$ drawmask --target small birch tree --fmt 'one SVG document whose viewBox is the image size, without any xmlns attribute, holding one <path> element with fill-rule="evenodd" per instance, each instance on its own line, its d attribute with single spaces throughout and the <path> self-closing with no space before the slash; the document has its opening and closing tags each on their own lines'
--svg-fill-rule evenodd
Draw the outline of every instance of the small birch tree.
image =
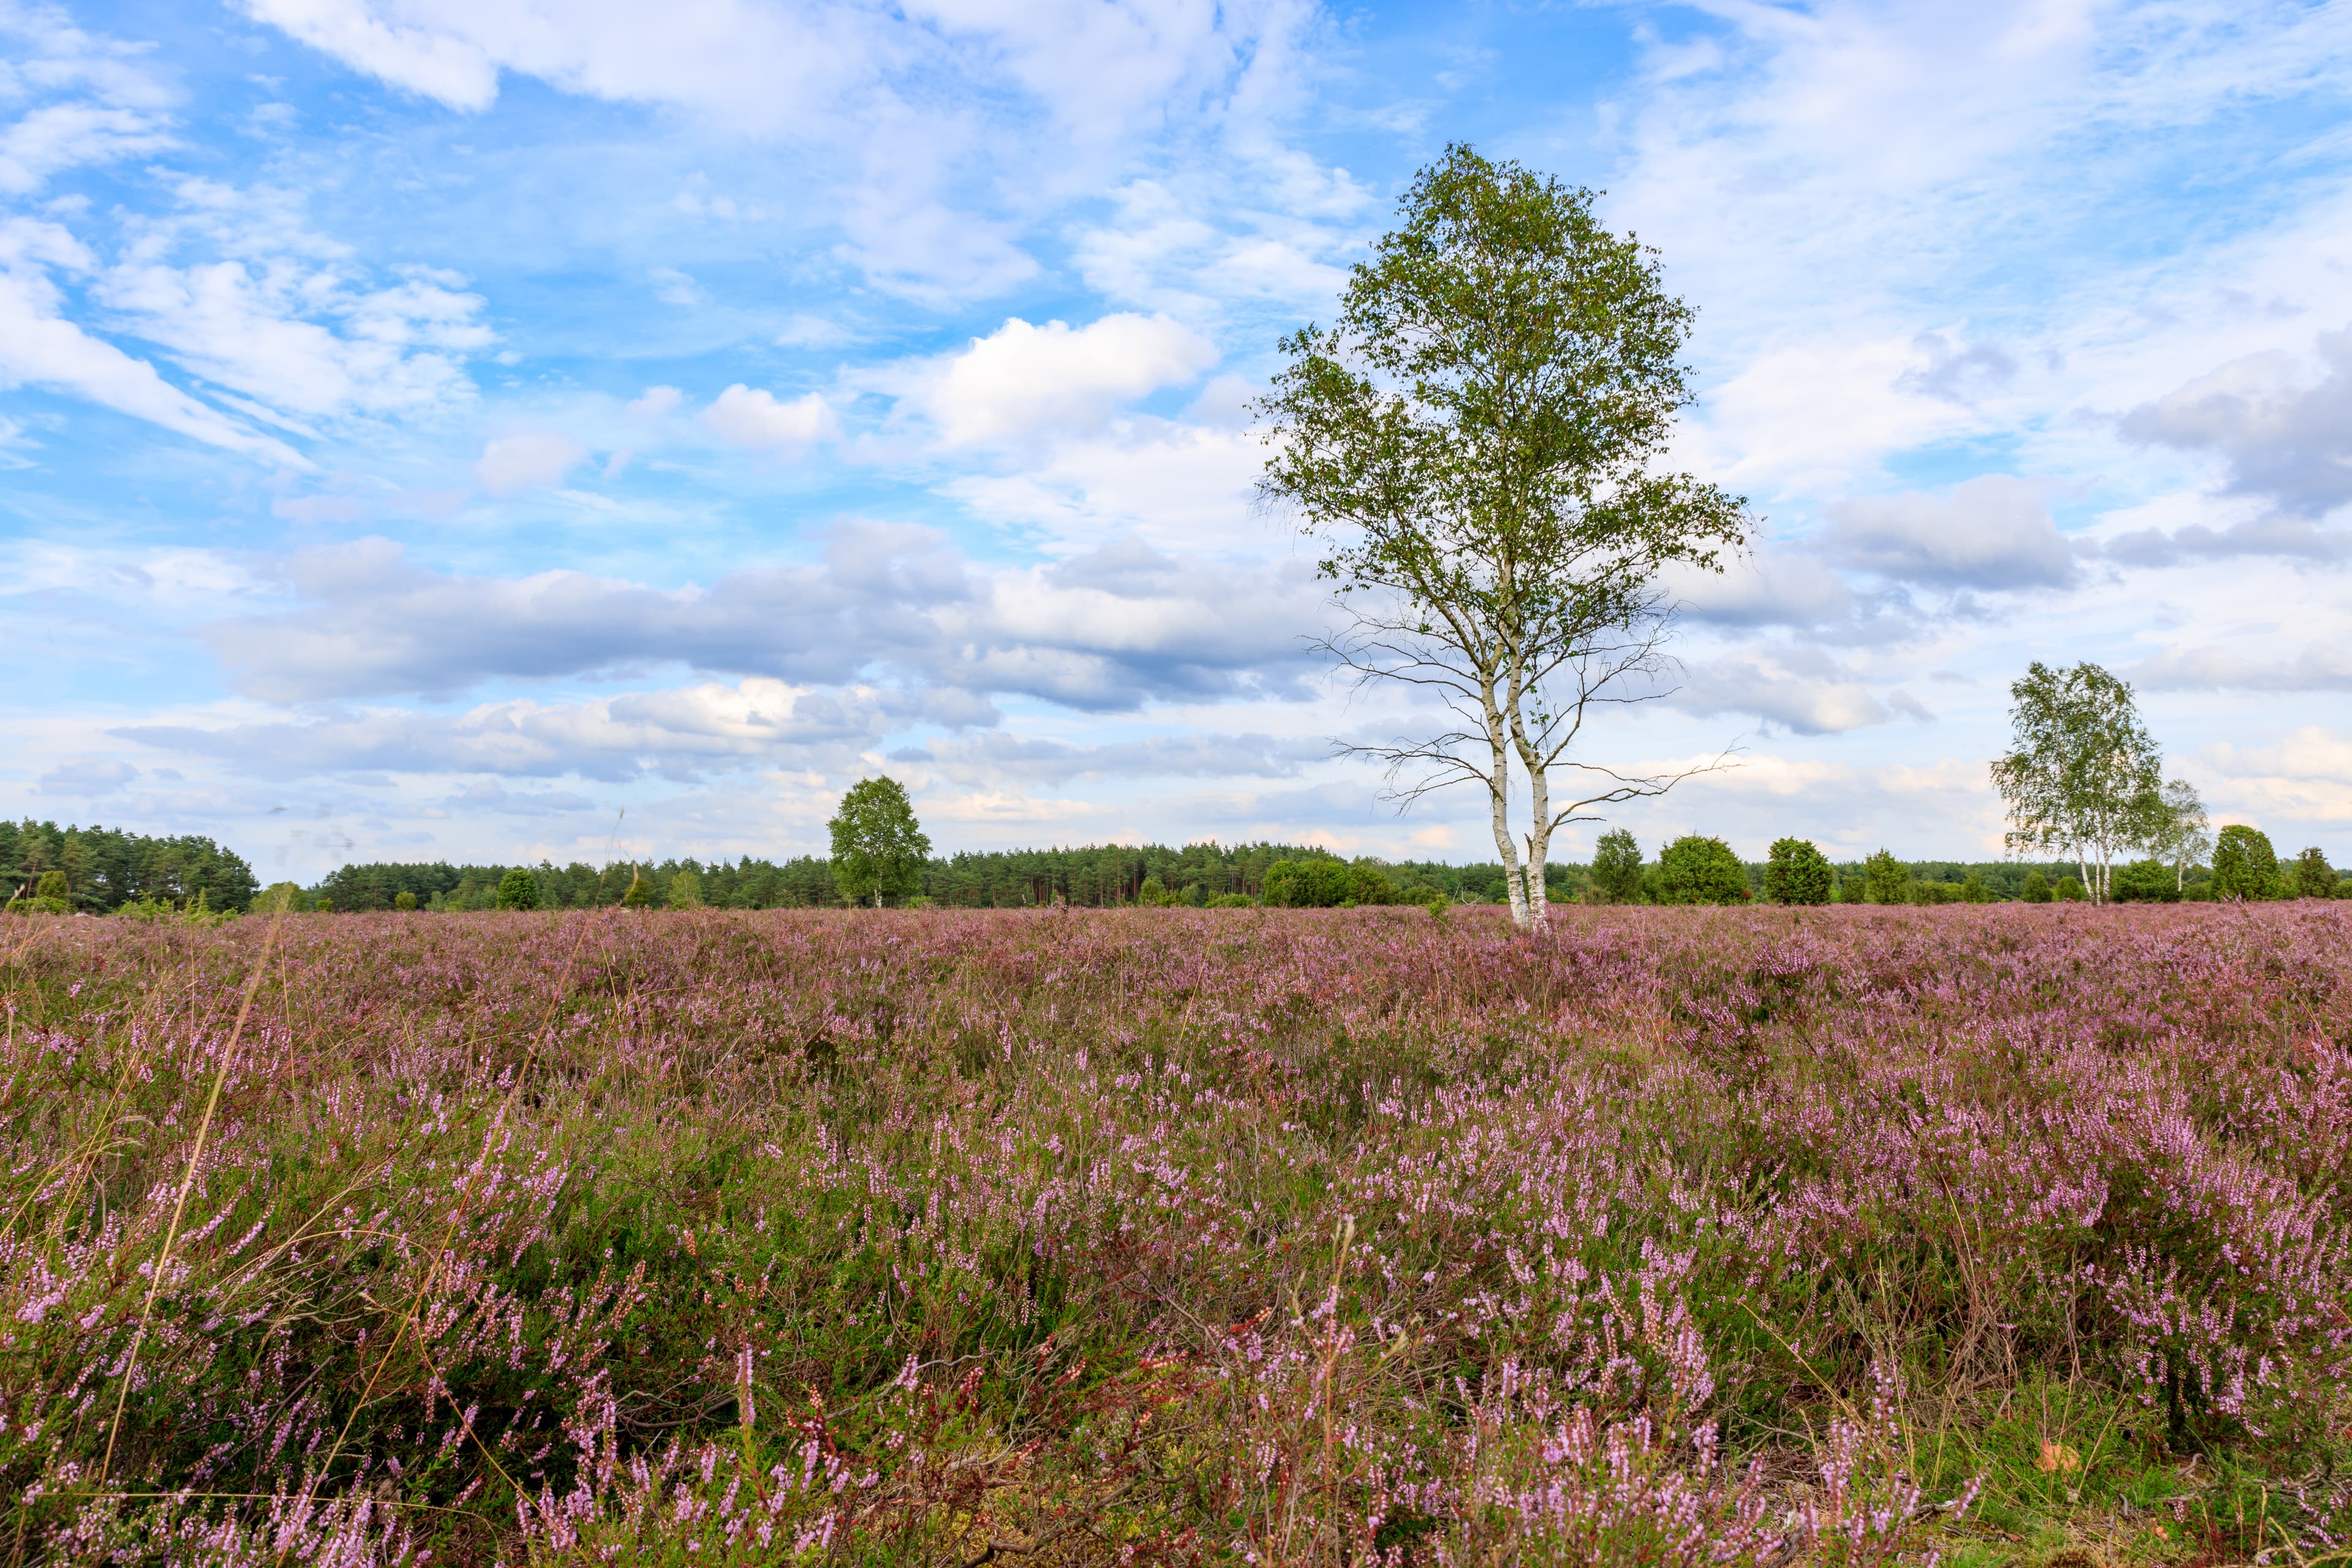
<svg viewBox="0 0 2352 1568">
<path fill-rule="evenodd" d="M 2012 825 L 2005 838 L 2011 851 L 2052 850 L 2076 858 L 2090 902 L 2100 905 L 2111 901 L 2111 865 L 2117 855 L 2154 839 L 2161 830 L 2160 752 L 2139 719 L 2130 685 L 2091 662 L 2059 671 L 2034 661 L 2024 678 L 2012 684 L 2012 748 L 1990 768 Z"/>
<path fill-rule="evenodd" d="M 2176 893 L 2185 892 L 2185 870 L 2204 862 L 2214 847 L 2206 809 L 2194 785 L 2181 779 L 2165 781 L 2159 793 L 2155 834 L 2148 846 L 2158 858 L 2172 865 L 2176 873 Z"/>
<path fill-rule="evenodd" d="M 1552 833 L 1605 805 L 1662 793 L 1690 772 L 1654 776 L 1618 772 L 1576 754 L 1587 721 L 1611 705 L 1664 696 L 1672 605 L 1657 580 L 1670 563 L 1718 570 L 1721 552 L 1740 548 L 1751 525 L 1741 500 L 1685 475 L 1654 472 L 1689 392 L 1681 355 L 1694 312 L 1664 289 L 1654 252 L 1598 223 L 1591 193 L 1457 145 L 1418 175 L 1401 206 L 1401 222 L 1350 274 L 1333 328 L 1307 327 L 1281 343 L 1289 362 L 1257 407 L 1273 455 L 1259 486 L 1262 500 L 1289 510 L 1327 551 L 1319 567 L 1350 621 L 1318 645 L 1360 682 L 1396 682 L 1434 701 L 1441 710 L 1423 732 L 1339 750 L 1382 762 L 1400 804 L 1459 783 L 1483 787 L 1517 924 L 1540 925 L 1548 907 L 1543 870 Z M 1525 779 L 1530 826 L 1522 839 L 1512 827 L 1515 775 Z"/>
</svg>

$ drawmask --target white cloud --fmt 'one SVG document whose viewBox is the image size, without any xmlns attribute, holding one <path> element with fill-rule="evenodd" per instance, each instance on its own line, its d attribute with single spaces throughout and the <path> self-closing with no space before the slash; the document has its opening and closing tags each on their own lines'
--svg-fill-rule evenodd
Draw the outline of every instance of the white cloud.
<svg viewBox="0 0 2352 1568">
<path fill-rule="evenodd" d="M 625 405 L 624 412 L 631 419 L 650 420 L 664 417 L 679 406 L 683 400 L 683 394 L 677 387 L 665 385 L 647 387 L 645 392 Z"/>
<path fill-rule="evenodd" d="M 729 387 L 698 416 L 705 425 L 725 440 L 752 448 L 782 449 L 804 447 L 837 433 L 837 422 L 828 403 L 814 391 L 788 402 L 780 402 L 772 393 L 738 383 Z"/>
<path fill-rule="evenodd" d="M 556 486 L 572 468 L 588 459 L 589 449 L 567 437 L 546 432 L 526 432 L 490 440 L 474 467 L 477 477 L 490 494 L 503 496 L 524 489 Z"/>
<path fill-rule="evenodd" d="M 1076 330 L 1056 320 L 1039 327 L 1017 317 L 929 372 L 916 399 L 950 443 L 970 445 L 1016 442 L 1045 433 L 1076 433 L 1100 426 L 1122 405 L 1164 386 L 1188 384 L 1217 363 L 1213 344 L 1169 317 L 1118 313 Z"/>
<path fill-rule="evenodd" d="M 2286 513 L 2316 519 L 2352 499 L 2352 329 L 2320 334 L 2315 347 L 2324 374 L 2308 384 L 2294 355 L 2272 351 L 2241 358 L 2131 411 L 2122 421 L 2122 434 L 2136 441 L 2220 455 L 2230 466 L 2224 493 L 2264 497 Z"/>
<path fill-rule="evenodd" d="M 2074 577 L 2074 555 L 2052 519 L 2045 486 L 2007 476 L 1985 475 L 1961 482 L 1944 496 L 1917 492 L 1838 501 L 1827 508 L 1831 525 L 1818 539 L 1819 547 L 1836 564 L 1900 582 L 1945 588 L 2008 589 L 2064 586 Z"/>
</svg>

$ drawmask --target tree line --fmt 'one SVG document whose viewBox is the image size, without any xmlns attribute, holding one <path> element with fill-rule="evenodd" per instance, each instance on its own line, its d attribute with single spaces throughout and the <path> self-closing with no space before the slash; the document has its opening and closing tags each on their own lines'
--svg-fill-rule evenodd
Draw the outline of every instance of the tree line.
<svg viewBox="0 0 2352 1568">
<path fill-rule="evenodd" d="M 49 912 L 111 913 L 131 905 L 202 905 L 214 910 L 243 910 L 253 898 L 258 884 L 249 865 L 239 856 L 200 836 L 151 837 L 100 826 L 59 827 L 54 821 L 0 821 L 0 878 L 14 878 L 0 884 L 0 899 L 41 900 L 58 906 Z"/>
</svg>

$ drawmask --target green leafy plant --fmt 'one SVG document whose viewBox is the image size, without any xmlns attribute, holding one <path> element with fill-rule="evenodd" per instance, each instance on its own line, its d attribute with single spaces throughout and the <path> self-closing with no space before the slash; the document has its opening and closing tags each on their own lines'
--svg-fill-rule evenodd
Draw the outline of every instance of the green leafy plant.
<svg viewBox="0 0 2352 1568">
<path fill-rule="evenodd" d="M 1769 848 L 1765 875 L 1765 897 L 1774 902 L 1796 905 L 1819 905 L 1830 902 L 1833 876 L 1829 861 L 1811 840 L 1793 837 L 1778 838 Z"/>
<path fill-rule="evenodd" d="M 1597 841 L 1590 872 L 1592 884 L 1609 902 L 1630 903 L 1639 899 L 1643 868 L 1643 858 L 1634 836 L 1621 827 L 1602 834 Z"/>
<path fill-rule="evenodd" d="M 671 875 L 666 899 L 666 907 L 674 910 L 699 910 L 704 904 L 701 879 L 698 873 L 690 869 L 679 869 Z"/>
<path fill-rule="evenodd" d="M 871 902 L 878 910 L 887 897 L 902 897 L 919 892 L 922 865 L 930 854 L 930 843 L 920 828 L 905 789 L 887 776 L 860 781 L 845 793 L 830 825 L 834 872 L 842 894 L 853 903 Z"/>
<path fill-rule="evenodd" d="M 2275 852 L 2267 836 L 2247 825 L 2231 825 L 2221 829 L 2214 847 L 2210 883 L 2216 899 L 2254 900 L 2276 899 L 2284 889 Z"/>
<path fill-rule="evenodd" d="M 2290 896 L 2297 898 L 2328 898 L 2334 895 L 2337 883 L 2337 877 L 2320 847 L 2306 847 L 2286 870 L 2285 882 Z"/>
<path fill-rule="evenodd" d="M 2042 871 L 2036 869 L 2028 872 L 2023 880 L 2021 895 L 2022 901 L 2031 904 L 2052 902 L 2053 894 L 2049 879 Z"/>
<path fill-rule="evenodd" d="M 536 879 L 527 868 L 516 868 L 506 872 L 500 879 L 497 893 L 497 907 L 503 910 L 534 910 L 540 907 L 540 892 Z"/>
<path fill-rule="evenodd" d="M 1749 896 L 1745 869 L 1738 857 L 1720 838 L 1689 834 L 1670 843 L 1661 853 L 1658 868 L 1663 902 L 1674 904 L 1735 904 L 1748 902 Z"/>
<path fill-rule="evenodd" d="M 1863 870 L 1864 891 L 1867 901 L 1875 904 L 1894 904 L 1908 901 L 1910 877 L 1909 868 L 1895 858 L 1889 850 L 1883 848 L 1868 858 Z"/>
<path fill-rule="evenodd" d="M 623 908 L 635 910 L 646 908 L 652 901 L 652 885 L 633 865 L 631 880 L 621 900 Z"/>
<path fill-rule="evenodd" d="M 418 899 L 413 891 L 404 890 L 394 896 L 394 906 L 395 910 L 405 912 L 414 911 L 418 908 Z"/>
</svg>

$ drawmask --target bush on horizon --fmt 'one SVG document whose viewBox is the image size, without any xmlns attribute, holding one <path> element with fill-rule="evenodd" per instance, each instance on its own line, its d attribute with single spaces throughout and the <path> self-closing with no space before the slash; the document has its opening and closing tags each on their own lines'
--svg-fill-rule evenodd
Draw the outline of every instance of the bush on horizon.
<svg viewBox="0 0 2352 1568">
<path fill-rule="evenodd" d="M 2275 852 L 2267 836 L 2248 825 L 2231 825 L 2220 829 L 2212 855 L 2210 884 L 2213 897 L 2223 900 L 2263 900 L 2279 898 L 2284 889 Z"/>
<path fill-rule="evenodd" d="M 1769 848 L 1765 875 L 1765 897 L 1773 902 L 1793 905 L 1823 905 L 1831 900 L 1834 878 L 1829 860 L 1811 840 L 1786 837 L 1775 840 Z"/>
<path fill-rule="evenodd" d="M 1721 838 L 1693 834 L 1677 838 L 1661 851 L 1657 870 L 1661 902 L 1678 905 L 1696 904 L 1730 905 L 1748 902 L 1750 896 L 1744 865 Z"/>
</svg>

